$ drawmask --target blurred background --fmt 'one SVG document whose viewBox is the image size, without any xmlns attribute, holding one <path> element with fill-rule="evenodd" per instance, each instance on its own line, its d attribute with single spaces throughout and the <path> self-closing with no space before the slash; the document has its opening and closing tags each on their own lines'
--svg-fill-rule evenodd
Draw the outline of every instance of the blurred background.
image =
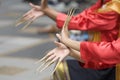
<svg viewBox="0 0 120 80">
<path fill-rule="evenodd" d="M 34 2 L 32 3 L 37 4 L 41 1 L 37 0 L 0 0 L 0 80 L 50 80 L 50 71 L 45 71 L 41 73 L 37 72 L 36 73 L 36 68 L 40 65 L 38 64 L 34 64 L 35 62 L 41 58 L 46 54 L 45 52 L 49 50 L 54 48 L 55 46 L 53 42 L 55 39 L 56 41 L 55 34 L 60 30 L 55 27 L 56 26 L 54 21 L 53 21 L 49 18 L 45 16 L 41 17 L 36 20 L 27 28 L 23 30 L 20 29 L 24 26 L 24 24 L 20 25 L 21 26 L 15 27 L 15 25 L 16 21 L 25 13 L 32 8 L 28 5 L 29 1 Z M 66 13 L 70 8 L 71 7 L 75 7 L 79 8 L 79 11 L 76 11 L 75 15 L 76 14 L 82 11 L 97 1 L 95 0 L 48 0 L 49 6 L 59 11 Z M 70 36 L 72 39 L 81 41 L 83 40 L 87 40 L 88 38 L 88 36 L 86 32 L 76 31 L 70 31 L 71 35 Z M 72 58 L 67 58 L 70 59 Z"/>
</svg>

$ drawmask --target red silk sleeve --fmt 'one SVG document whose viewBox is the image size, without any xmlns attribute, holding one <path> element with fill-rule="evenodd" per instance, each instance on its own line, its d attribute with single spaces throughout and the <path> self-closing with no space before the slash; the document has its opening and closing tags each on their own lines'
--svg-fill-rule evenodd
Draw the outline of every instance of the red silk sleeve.
<svg viewBox="0 0 120 80">
<path fill-rule="evenodd" d="M 70 28 L 68 29 L 77 30 L 110 30 L 116 27 L 116 22 L 118 19 L 118 14 L 116 12 L 112 11 L 108 12 L 100 13 L 95 12 L 95 8 L 92 8 L 96 6 L 92 6 L 92 7 L 85 10 L 79 14 L 75 16 L 73 16 L 70 22 L 68 27 Z M 63 25 L 65 20 L 66 20 L 66 16 L 68 15 L 61 13 L 59 13 L 56 20 L 57 25 L 60 29 Z"/>
<path fill-rule="evenodd" d="M 120 39 L 117 40 L 112 42 L 102 42 L 98 43 L 92 42 L 82 42 L 80 46 L 81 57 L 85 62 L 84 66 L 82 67 L 88 68 L 101 69 L 111 67 L 116 64 L 120 63 Z"/>
</svg>

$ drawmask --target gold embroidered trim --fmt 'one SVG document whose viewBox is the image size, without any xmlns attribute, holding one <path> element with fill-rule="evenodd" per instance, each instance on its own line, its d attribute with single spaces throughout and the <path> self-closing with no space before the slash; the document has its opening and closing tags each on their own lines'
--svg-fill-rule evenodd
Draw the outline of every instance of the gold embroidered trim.
<svg viewBox="0 0 120 80">
<path fill-rule="evenodd" d="M 120 80 L 120 64 L 117 64 L 116 67 L 116 80 Z"/>
</svg>

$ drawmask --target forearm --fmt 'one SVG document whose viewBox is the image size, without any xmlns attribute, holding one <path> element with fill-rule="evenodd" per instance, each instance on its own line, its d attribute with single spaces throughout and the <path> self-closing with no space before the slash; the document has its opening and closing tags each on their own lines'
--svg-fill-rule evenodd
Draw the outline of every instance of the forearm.
<svg viewBox="0 0 120 80">
<path fill-rule="evenodd" d="M 44 9 L 45 16 L 46 15 L 55 21 L 57 16 L 59 12 L 58 12 L 51 8 L 47 7 L 46 9 Z"/>
<path fill-rule="evenodd" d="M 78 41 L 73 40 L 69 38 L 65 38 L 65 41 L 64 39 L 63 43 L 70 48 L 74 49 L 80 52 L 80 42 Z"/>
<path fill-rule="evenodd" d="M 70 52 L 69 56 L 70 56 L 78 60 L 83 63 L 85 62 L 81 59 L 81 53 L 80 52 L 75 50 L 71 48 L 70 47 Z"/>
</svg>

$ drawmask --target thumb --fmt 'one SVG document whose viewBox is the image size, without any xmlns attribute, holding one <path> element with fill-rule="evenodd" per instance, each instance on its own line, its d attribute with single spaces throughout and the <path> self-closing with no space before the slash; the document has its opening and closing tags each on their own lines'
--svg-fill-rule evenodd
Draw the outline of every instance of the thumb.
<svg viewBox="0 0 120 80">
<path fill-rule="evenodd" d="M 54 42 L 57 47 L 60 47 L 61 45 L 59 42 L 55 41 Z"/>
<path fill-rule="evenodd" d="M 59 35 L 57 32 L 56 36 L 61 42 L 61 38 L 60 33 Z"/>
<path fill-rule="evenodd" d="M 33 8 L 39 9 L 40 7 L 31 3 L 28 4 Z"/>
</svg>

